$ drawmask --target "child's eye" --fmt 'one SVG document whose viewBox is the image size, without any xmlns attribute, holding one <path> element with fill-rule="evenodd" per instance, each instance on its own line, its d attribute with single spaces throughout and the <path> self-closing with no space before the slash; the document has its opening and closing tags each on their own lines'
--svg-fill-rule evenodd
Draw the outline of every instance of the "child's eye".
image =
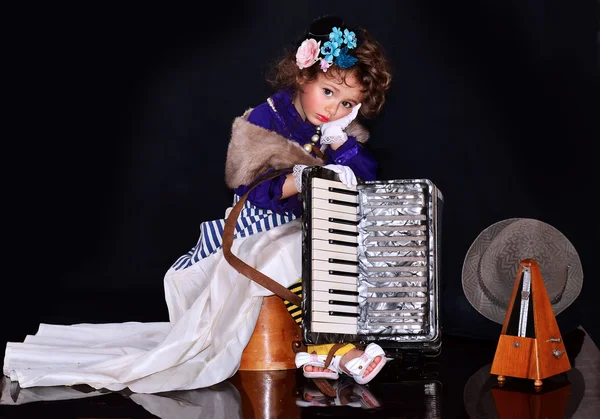
<svg viewBox="0 0 600 419">
<path fill-rule="evenodd" d="M 351 108 L 353 107 L 351 103 L 346 101 L 342 102 L 342 105 L 346 108 Z"/>
<path fill-rule="evenodd" d="M 329 97 L 330 96 L 334 93 L 330 90 L 326 88 L 323 88 L 323 91 L 325 95 Z"/>
</svg>

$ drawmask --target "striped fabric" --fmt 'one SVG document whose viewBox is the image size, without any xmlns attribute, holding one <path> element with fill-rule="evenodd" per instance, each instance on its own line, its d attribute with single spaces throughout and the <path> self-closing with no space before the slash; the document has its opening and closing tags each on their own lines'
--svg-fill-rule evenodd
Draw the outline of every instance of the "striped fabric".
<svg viewBox="0 0 600 419">
<path fill-rule="evenodd" d="M 283 301 L 288 312 L 292 317 L 295 322 L 302 328 L 301 320 L 302 322 L 302 312 L 301 308 L 293 304 L 286 300 Z M 288 287 L 291 292 L 302 298 L 302 279 Z"/>
<path fill-rule="evenodd" d="M 262 232 L 291 221 L 296 218 L 293 213 L 277 214 L 270 210 L 258 208 L 246 200 L 236 224 L 234 239 L 251 235 L 257 233 Z M 225 223 L 225 219 L 219 219 L 203 222 L 200 226 L 200 236 L 198 242 L 190 251 L 178 258 L 172 266 L 175 270 L 185 269 L 202 259 L 214 253 L 222 247 L 222 236 Z M 239 201 L 240 197 L 234 193 L 233 206 Z"/>
</svg>

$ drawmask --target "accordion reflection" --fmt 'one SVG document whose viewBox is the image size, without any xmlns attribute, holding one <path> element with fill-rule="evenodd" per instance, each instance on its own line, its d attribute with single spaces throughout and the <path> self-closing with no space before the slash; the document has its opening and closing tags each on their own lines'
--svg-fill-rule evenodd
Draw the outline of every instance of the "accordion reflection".
<svg viewBox="0 0 600 419">
<path fill-rule="evenodd" d="M 311 167 L 303 170 L 303 261 L 302 331 L 304 343 L 308 345 L 343 342 L 377 342 L 391 358 L 409 352 L 434 356 L 441 351 L 441 339 L 439 312 L 439 270 L 442 194 L 432 182 L 426 179 L 410 179 L 362 182 L 350 189 L 340 182 L 334 172 L 320 167 Z"/>
</svg>

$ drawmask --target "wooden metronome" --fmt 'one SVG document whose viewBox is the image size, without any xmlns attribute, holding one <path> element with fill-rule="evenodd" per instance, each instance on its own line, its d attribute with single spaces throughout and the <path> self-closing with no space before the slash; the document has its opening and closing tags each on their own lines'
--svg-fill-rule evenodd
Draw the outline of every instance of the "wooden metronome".
<svg viewBox="0 0 600 419">
<path fill-rule="evenodd" d="M 537 261 L 532 259 L 524 259 L 520 263 L 510 302 L 506 314 L 490 373 L 498 376 L 499 385 L 505 382 L 505 376 L 529 379 L 533 379 L 536 387 L 542 386 L 542 379 L 570 370 L 571 366 L 565 348 Z"/>
</svg>

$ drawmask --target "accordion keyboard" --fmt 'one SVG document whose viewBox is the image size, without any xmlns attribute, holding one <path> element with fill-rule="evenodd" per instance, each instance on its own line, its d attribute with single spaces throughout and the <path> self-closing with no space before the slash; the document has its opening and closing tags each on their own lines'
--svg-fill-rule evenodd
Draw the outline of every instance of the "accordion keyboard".
<svg viewBox="0 0 600 419">
<path fill-rule="evenodd" d="M 318 178 L 313 180 L 312 227 L 312 330 L 316 332 L 337 333 L 356 333 L 358 314 L 358 222 L 358 193 L 355 188 L 349 188 L 339 182 Z"/>
</svg>

